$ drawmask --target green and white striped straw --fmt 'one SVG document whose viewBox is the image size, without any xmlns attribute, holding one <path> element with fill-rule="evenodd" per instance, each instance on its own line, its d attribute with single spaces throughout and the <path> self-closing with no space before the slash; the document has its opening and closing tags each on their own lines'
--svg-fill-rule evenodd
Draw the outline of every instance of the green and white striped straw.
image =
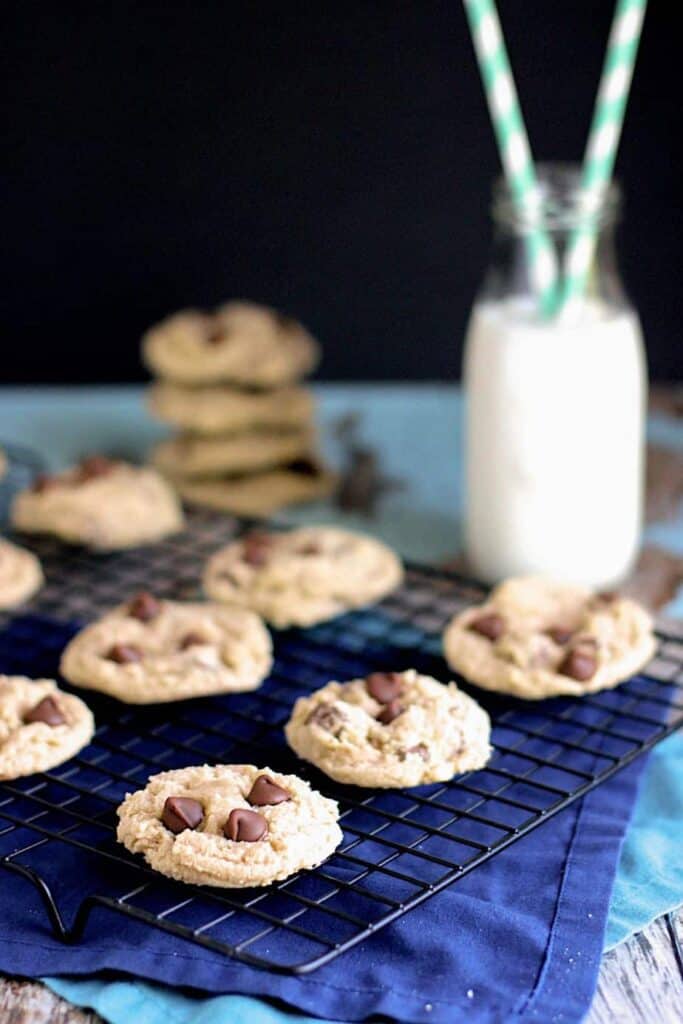
<svg viewBox="0 0 683 1024">
<path fill-rule="evenodd" d="M 565 312 L 583 295 L 591 266 L 596 242 L 598 225 L 591 221 L 590 211 L 596 209 L 596 202 L 610 182 L 616 156 L 646 8 L 648 0 L 618 0 L 612 25 L 582 170 L 581 191 L 586 213 L 585 223 L 580 224 L 572 234 L 567 251 L 564 280 L 559 304 L 561 312 Z"/>
<path fill-rule="evenodd" d="M 540 192 L 527 135 L 494 0 L 463 0 L 472 36 L 505 175 L 515 205 L 521 210 L 533 210 L 540 202 Z M 557 302 L 557 264 L 554 247 L 550 238 L 540 227 L 531 227 L 527 236 L 527 245 L 532 285 L 539 299 L 541 311 L 547 315 L 554 310 Z"/>
</svg>

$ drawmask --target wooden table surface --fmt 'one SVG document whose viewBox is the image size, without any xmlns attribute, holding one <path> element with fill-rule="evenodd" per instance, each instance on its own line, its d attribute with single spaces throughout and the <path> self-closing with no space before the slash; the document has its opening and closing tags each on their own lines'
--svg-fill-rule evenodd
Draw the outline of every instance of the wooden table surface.
<svg viewBox="0 0 683 1024">
<path fill-rule="evenodd" d="M 595 997 L 585 1024 L 681 1024 L 683 1020 L 683 911 L 660 918 L 641 933 L 604 955 Z M 0 1024 L 94 1024 L 101 1020 L 96 1014 L 73 1007 L 40 984 L 0 976 Z M 645 548 L 627 589 L 655 609 L 665 604 L 683 582 L 683 560 L 656 548 Z M 683 498 L 683 458 L 670 450 L 651 448 L 648 455 L 648 519 L 661 520 L 673 515 Z M 679 417 L 683 415 L 683 400 L 678 393 L 667 391 L 653 395 L 653 406 Z"/>
</svg>

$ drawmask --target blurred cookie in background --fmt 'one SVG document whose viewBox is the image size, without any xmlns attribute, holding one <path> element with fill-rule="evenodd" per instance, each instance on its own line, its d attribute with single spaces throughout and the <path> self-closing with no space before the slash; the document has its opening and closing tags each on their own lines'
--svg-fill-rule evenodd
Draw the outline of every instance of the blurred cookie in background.
<svg viewBox="0 0 683 1024">
<path fill-rule="evenodd" d="M 207 479 L 186 479 L 174 481 L 176 488 L 183 499 L 189 503 L 244 516 L 267 517 L 283 507 L 327 498 L 334 492 L 337 482 L 337 476 L 317 461 L 300 459 L 290 464 L 257 474 Z"/>
<path fill-rule="evenodd" d="M 43 584 L 44 580 L 42 569 L 39 560 L 33 553 L 18 546 L 0 537 L 0 610 L 10 609 L 21 605 L 36 593 Z"/>
<path fill-rule="evenodd" d="M 233 475 L 273 468 L 310 455 L 313 449 L 314 440 L 312 431 L 306 429 L 290 432 L 279 432 L 272 430 L 256 430 L 224 437 L 196 437 L 181 435 L 158 444 L 152 452 L 152 461 L 156 467 L 172 478 L 214 477 L 223 474 Z"/>
<path fill-rule="evenodd" d="M 148 406 L 153 416 L 166 423 L 194 435 L 227 435 L 256 429 L 285 430 L 296 430 L 312 425 L 314 417 L 314 400 L 310 392 L 301 387 L 287 387 L 270 391 L 250 391 L 224 385 L 189 388 L 161 381 L 150 387 L 148 394 Z"/>
<path fill-rule="evenodd" d="M 81 461 L 78 465 L 59 474 L 38 476 L 31 487 L 18 493 L 13 500 L 11 508 L 11 522 L 16 529 L 29 533 L 51 534 L 66 542 L 104 551 L 117 550 L 154 542 L 183 529 L 184 517 L 177 497 L 170 486 L 156 470 L 94 455 Z"/>
<path fill-rule="evenodd" d="M 147 331 L 142 342 L 143 359 L 150 370 L 156 376 L 185 385 L 214 385 L 221 382 L 229 382 L 243 386 L 268 389 L 292 383 L 312 371 L 318 363 L 319 346 L 299 321 L 275 310 L 249 302 L 233 301 L 221 306 L 212 313 L 190 310 L 178 312 Z"/>
<path fill-rule="evenodd" d="M 335 479 L 320 461 L 315 428 L 315 405 L 312 395 L 299 381 L 317 365 L 320 347 L 300 323 L 285 314 L 251 303 L 230 301 L 212 314 L 188 311 L 175 314 L 147 332 L 142 341 L 143 361 L 159 378 L 149 389 L 148 404 L 151 414 L 179 431 L 151 452 L 151 462 L 164 473 L 184 499 L 192 503 L 244 515 L 268 515 L 289 504 L 308 501 L 331 494 Z"/>
</svg>

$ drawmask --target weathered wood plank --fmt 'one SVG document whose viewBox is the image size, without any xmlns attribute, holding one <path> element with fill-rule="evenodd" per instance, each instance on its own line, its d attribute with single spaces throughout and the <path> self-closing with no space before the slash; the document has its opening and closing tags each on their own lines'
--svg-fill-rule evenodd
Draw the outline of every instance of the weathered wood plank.
<svg viewBox="0 0 683 1024">
<path fill-rule="evenodd" d="M 663 916 L 642 933 L 603 956 L 597 992 L 592 1006 L 585 1020 L 585 1024 L 680 1024 L 683 1019 L 683 978 L 666 921 Z M 679 935 L 683 936 L 683 914 L 678 919 Z"/>
</svg>

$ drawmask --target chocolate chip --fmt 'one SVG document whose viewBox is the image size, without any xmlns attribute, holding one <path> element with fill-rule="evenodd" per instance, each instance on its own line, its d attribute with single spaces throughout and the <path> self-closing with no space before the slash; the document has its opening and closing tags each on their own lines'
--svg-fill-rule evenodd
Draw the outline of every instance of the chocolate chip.
<svg viewBox="0 0 683 1024">
<path fill-rule="evenodd" d="M 103 476 L 108 475 L 113 469 L 115 464 L 112 460 L 100 455 L 94 455 L 84 459 L 79 463 L 78 470 L 78 477 L 79 481 L 84 482 Z"/>
<path fill-rule="evenodd" d="M 108 651 L 106 655 L 107 659 L 120 664 L 128 664 L 138 662 L 142 660 L 142 653 L 139 648 L 133 645 L 119 643 L 113 645 Z"/>
<path fill-rule="evenodd" d="M 611 604 L 618 600 L 620 596 L 617 592 L 611 591 L 602 591 L 604 592 L 599 592 L 594 595 L 595 601 L 600 604 Z"/>
<path fill-rule="evenodd" d="M 243 538 L 243 546 L 242 559 L 249 564 L 256 567 L 264 565 L 268 560 L 273 539 L 268 533 L 253 531 Z"/>
<path fill-rule="evenodd" d="M 230 330 L 225 323 L 211 318 L 207 318 L 205 334 L 205 339 L 208 344 L 215 345 L 222 343 L 228 337 Z"/>
<path fill-rule="evenodd" d="M 255 806 L 276 805 L 291 800 L 291 794 L 285 789 L 274 782 L 269 776 L 264 774 L 257 777 L 249 793 L 246 797 L 247 802 Z"/>
<path fill-rule="evenodd" d="M 376 716 L 378 721 L 385 725 L 389 724 L 402 714 L 405 709 L 398 699 L 393 699 L 385 704 L 380 713 Z"/>
<path fill-rule="evenodd" d="M 35 478 L 32 485 L 32 491 L 36 493 L 43 493 L 59 485 L 59 481 L 58 477 L 42 473 L 40 473 Z"/>
<path fill-rule="evenodd" d="M 319 466 L 311 460 L 302 457 L 291 461 L 284 467 L 291 472 L 304 476 L 311 477 L 318 477 L 320 473 Z"/>
<path fill-rule="evenodd" d="M 206 638 L 197 632 L 188 632 L 181 640 L 179 646 L 181 650 L 185 650 L 192 646 L 199 645 L 207 643 Z"/>
<path fill-rule="evenodd" d="M 44 723 L 52 727 L 65 723 L 66 719 L 55 700 L 52 696 L 47 696 L 25 714 L 23 720 L 25 724 L 40 722 Z"/>
<path fill-rule="evenodd" d="M 267 822 L 261 815 L 256 812 L 244 809 L 233 809 L 230 814 L 223 828 L 224 835 L 229 839 L 235 841 L 255 842 L 260 840 L 267 834 Z"/>
<path fill-rule="evenodd" d="M 560 664 L 557 671 L 562 674 L 581 682 L 589 680 L 595 673 L 597 669 L 597 657 L 595 652 L 587 647 L 577 647 L 567 653 L 565 657 Z"/>
<path fill-rule="evenodd" d="M 128 615 L 142 622 L 147 622 L 157 617 L 161 610 L 161 604 L 150 592 L 140 592 L 130 603 L 128 607 Z"/>
<path fill-rule="evenodd" d="M 544 632 L 548 636 L 558 645 L 563 646 L 567 644 L 571 639 L 573 635 L 573 631 L 570 628 L 559 625 L 547 628 Z"/>
<path fill-rule="evenodd" d="M 321 703 L 310 712 L 305 721 L 305 725 L 316 724 L 321 728 L 331 732 L 345 721 L 343 714 L 337 707 L 327 703 Z"/>
<path fill-rule="evenodd" d="M 395 672 L 377 672 L 369 675 L 366 679 L 365 683 L 368 694 L 380 703 L 387 704 L 399 696 L 401 691 L 401 677 L 399 673 Z"/>
<path fill-rule="evenodd" d="M 475 632 L 492 641 L 497 640 L 504 633 L 505 623 L 503 617 L 497 613 L 491 612 L 479 616 L 469 622 L 467 629 Z"/>
<path fill-rule="evenodd" d="M 322 553 L 322 550 L 318 542 L 310 541 L 303 544 L 296 549 L 298 554 L 306 556 L 318 555 Z"/>
<path fill-rule="evenodd" d="M 202 822 L 204 818 L 203 808 L 200 802 L 192 798 L 171 796 L 166 799 L 163 810 L 161 819 L 166 828 L 175 834 L 179 833 L 187 829 L 196 829 Z"/>
</svg>

